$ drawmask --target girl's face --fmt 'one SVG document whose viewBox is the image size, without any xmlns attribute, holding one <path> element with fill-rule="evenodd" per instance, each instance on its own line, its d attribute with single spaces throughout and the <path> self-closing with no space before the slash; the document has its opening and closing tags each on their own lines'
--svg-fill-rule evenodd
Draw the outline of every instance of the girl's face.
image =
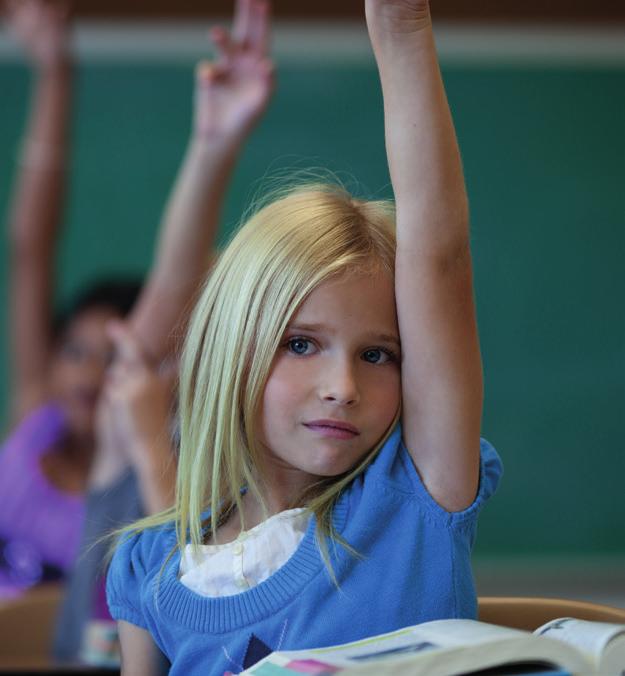
<svg viewBox="0 0 625 676">
<path fill-rule="evenodd" d="M 271 484 L 291 496 L 320 478 L 340 475 L 353 467 L 382 437 L 392 422 L 400 404 L 400 347 L 392 276 L 382 271 L 367 274 L 359 273 L 328 280 L 311 293 L 291 320 L 274 361 L 264 392 L 258 432 L 264 455 L 266 475 Z"/>
</svg>

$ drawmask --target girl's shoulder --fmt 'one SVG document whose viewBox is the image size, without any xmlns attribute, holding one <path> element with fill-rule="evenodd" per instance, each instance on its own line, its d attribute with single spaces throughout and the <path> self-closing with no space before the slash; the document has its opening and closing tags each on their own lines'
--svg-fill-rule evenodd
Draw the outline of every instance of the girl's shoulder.
<svg viewBox="0 0 625 676">
<path fill-rule="evenodd" d="M 115 547 L 109 571 L 109 577 L 127 577 L 138 578 L 146 575 L 156 568 L 160 569 L 174 551 L 176 546 L 176 532 L 174 522 L 135 531 L 129 531 L 120 535 Z"/>
<path fill-rule="evenodd" d="M 176 535 L 174 522 L 159 526 L 151 527 L 122 534 L 115 546 L 114 554 L 107 573 L 106 586 L 107 601 L 111 615 L 115 620 L 124 620 L 147 629 L 143 605 L 143 590 L 151 587 L 151 582 L 159 577 L 171 555 L 175 553 Z"/>
</svg>

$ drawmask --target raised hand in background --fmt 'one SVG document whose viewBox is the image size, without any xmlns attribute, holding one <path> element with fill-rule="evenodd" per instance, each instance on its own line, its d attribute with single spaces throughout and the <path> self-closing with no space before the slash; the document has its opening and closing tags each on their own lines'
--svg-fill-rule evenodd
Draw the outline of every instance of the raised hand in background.
<svg viewBox="0 0 625 676">
<path fill-rule="evenodd" d="M 53 357 L 52 309 L 55 281 L 54 258 L 61 225 L 66 183 L 65 168 L 69 151 L 69 132 L 72 85 L 69 8 L 66 2 L 49 3 L 42 0 L 7 0 L 4 4 L 5 21 L 8 29 L 23 50 L 33 68 L 32 91 L 25 133 L 20 152 L 8 219 L 8 231 L 10 251 L 9 293 L 12 379 L 11 390 L 11 410 L 13 421 L 17 422 L 35 408 L 50 399 L 50 368 Z"/>
<path fill-rule="evenodd" d="M 102 463 L 97 474 L 101 478 L 113 479 L 129 466 L 135 470 L 145 512 L 149 514 L 164 510 L 173 503 L 175 486 L 176 462 L 172 437 L 173 423 L 173 396 L 177 373 L 176 367 L 172 364 L 157 369 L 150 365 L 142 353 L 140 344 L 124 322 L 119 321 L 109 324 L 109 335 L 115 347 L 115 359 L 109 370 L 98 406 L 97 425 L 98 453 L 96 462 Z M 104 486 L 110 481 L 103 481 Z"/>
<path fill-rule="evenodd" d="M 212 246 L 218 227 L 221 208 L 233 168 L 254 126 L 266 109 L 274 87 L 273 65 L 268 55 L 270 4 L 262 0 L 237 0 L 232 33 L 220 27 L 212 29 L 211 34 L 216 46 L 215 61 L 202 61 L 197 65 L 194 95 L 194 115 L 190 140 L 173 190 L 165 211 L 155 270 L 132 318 L 132 328 L 147 355 L 157 361 L 162 357 L 164 344 L 174 348 L 176 336 L 183 333 L 189 301 L 205 277 L 212 255 Z"/>
<path fill-rule="evenodd" d="M 268 55 L 269 37 L 269 4 L 263 0 L 237 0 L 232 30 L 228 31 L 222 27 L 215 27 L 210 30 L 210 36 L 216 48 L 216 57 L 214 61 L 200 61 L 196 71 L 195 110 L 194 132 L 200 137 L 223 136 L 237 136 L 248 133 L 266 108 L 274 85 L 274 66 Z"/>
<path fill-rule="evenodd" d="M 5 13 L 8 30 L 18 42 L 33 64 L 41 67 L 53 64 L 68 57 L 70 50 L 70 10 L 69 3 L 60 1 L 54 2 L 47 2 L 43 0 L 5 0 Z"/>
</svg>

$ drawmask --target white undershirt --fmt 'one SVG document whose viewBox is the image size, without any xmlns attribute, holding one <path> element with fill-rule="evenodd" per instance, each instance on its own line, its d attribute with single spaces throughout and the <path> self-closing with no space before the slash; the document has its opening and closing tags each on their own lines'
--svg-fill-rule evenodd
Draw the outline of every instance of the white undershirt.
<svg viewBox="0 0 625 676">
<path fill-rule="evenodd" d="M 201 545 L 199 549 L 187 544 L 181 556 L 179 575 L 181 583 L 198 594 L 209 597 L 218 597 L 238 594 L 257 585 L 270 576 L 286 563 L 298 547 L 306 532 L 310 515 L 303 507 L 277 513 L 248 531 L 242 531 L 235 541 L 219 545 Z"/>
</svg>

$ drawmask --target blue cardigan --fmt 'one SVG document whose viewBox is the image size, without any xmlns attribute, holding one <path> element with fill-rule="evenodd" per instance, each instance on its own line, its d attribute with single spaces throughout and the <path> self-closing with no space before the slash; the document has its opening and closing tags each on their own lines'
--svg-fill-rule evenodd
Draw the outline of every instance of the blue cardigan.
<svg viewBox="0 0 625 676">
<path fill-rule="evenodd" d="M 462 512 L 448 513 L 435 502 L 425 488 L 401 439 L 401 430 L 398 425 L 368 469 L 353 481 L 340 497 L 333 515 L 336 530 L 362 555 L 358 559 L 337 545 L 330 544 L 332 567 L 339 581 L 339 590 L 332 581 L 320 555 L 314 538 L 315 520 L 312 516 L 306 535 L 295 553 L 278 571 L 256 587 L 236 595 L 216 598 L 201 597 L 178 581 L 179 551 L 161 568 L 176 542 L 173 526 L 147 530 L 120 545 L 111 564 L 107 582 L 108 601 L 112 616 L 146 629 L 172 664 L 170 675 L 223 676 L 226 672 L 238 673 L 270 651 L 312 648 L 348 642 L 425 621 L 446 618 L 473 618 L 476 614 L 476 597 L 469 558 L 476 534 L 477 516 L 485 500 L 495 491 L 502 472 L 501 461 L 490 443 L 482 440 L 479 492 L 473 504 Z"/>
</svg>

